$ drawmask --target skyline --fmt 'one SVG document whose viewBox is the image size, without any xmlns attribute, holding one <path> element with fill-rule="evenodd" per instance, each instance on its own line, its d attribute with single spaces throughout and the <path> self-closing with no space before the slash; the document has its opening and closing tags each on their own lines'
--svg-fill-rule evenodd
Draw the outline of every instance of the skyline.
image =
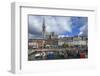
<svg viewBox="0 0 100 76">
<path fill-rule="evenodd" d="M 32 16 L 34 15 L 29 15 L 28 18 L 28 38 L 31 39 L 37 38 L 41 38 L 41 34 L 42 30 L 43 19 L 45 20 L 46 32 L 53 32 L 57 33 L 59 37 L 67 37 L 79 35 L 83 36 L 87 36 L 88 34 L 88 17 L 84 17 L 72 16 L 41 16 L 43 15 L 39 16 L 38 15 L 36 16 L 37 15 Z"/>
</svg>

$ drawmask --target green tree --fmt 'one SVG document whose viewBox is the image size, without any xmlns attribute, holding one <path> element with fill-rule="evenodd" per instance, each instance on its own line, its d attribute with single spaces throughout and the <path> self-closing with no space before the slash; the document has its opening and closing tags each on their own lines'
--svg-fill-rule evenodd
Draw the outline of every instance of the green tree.
<svg viewBox="0 0 100 76">
<path fill-rule="evenodd" d="M 62 46 L 65 48 L 69 46 L 69 45 L 64 43 Z"/>
</svg>

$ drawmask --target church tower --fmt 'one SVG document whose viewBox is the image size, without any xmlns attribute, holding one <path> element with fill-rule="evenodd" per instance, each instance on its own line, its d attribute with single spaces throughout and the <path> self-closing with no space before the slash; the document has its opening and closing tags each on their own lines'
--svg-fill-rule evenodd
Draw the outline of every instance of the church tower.
<svg viewBox="0 0 100 76">
<path fill-rule="evenodd" d="M 45 36 L 46 28 L 45 23 L 45 19 L 43 17 L 43 21 L 42 30 L 42 35 L 45 40 Z"/>
</svg>

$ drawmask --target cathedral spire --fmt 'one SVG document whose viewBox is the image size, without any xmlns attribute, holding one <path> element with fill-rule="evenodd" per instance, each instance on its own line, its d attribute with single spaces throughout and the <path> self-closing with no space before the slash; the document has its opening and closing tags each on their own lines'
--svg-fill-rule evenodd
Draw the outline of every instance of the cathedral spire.
<svg viewBox="0 0 100 76">
<path fill-rule="evenodd" d="M 45 23 L 45 18 L 43 16 L 43 20 L 42 29 L 42 33 L 44 39 L 45 37 L 46 28 Z"/>
</svg>

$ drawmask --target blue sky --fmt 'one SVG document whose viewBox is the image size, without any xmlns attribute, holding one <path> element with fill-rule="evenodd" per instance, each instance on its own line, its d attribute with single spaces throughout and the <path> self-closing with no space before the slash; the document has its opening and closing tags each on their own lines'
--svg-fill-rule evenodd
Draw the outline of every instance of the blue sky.
<svg viewBox="0 0 100 76">
<path fill-rule="evenodd" d="M 79 35 L 83 35 L 87 36 L 88 32 L 87 34 L 88 30 L 88 18 L 86 17 L 70 16 L 41 16 L 29 15 L 28 18 L 28 33 L 29 39 L 37 38 L 41 38 L 42 27 L 43 23 L 43 19 L 45 20 L 46 32 L 54 32 L 60 36 L 58 37 L 66 37 Z"/>
</svg>

